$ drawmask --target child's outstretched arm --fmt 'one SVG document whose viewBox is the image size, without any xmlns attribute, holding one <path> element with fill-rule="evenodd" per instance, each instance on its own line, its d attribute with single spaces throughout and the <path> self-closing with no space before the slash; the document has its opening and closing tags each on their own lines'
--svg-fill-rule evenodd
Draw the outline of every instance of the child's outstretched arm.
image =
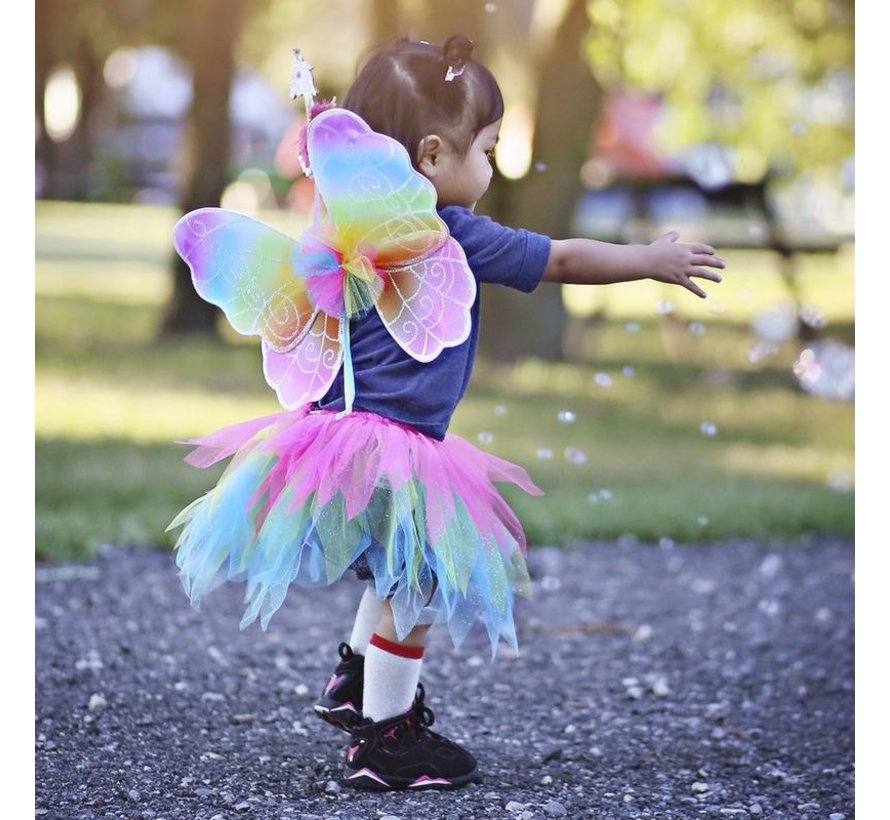
<svg viewBox="0 0 890 820">
<path fill-rule="evenodd" d="M 621 245 L 587 239 L 577 238 L 551 241 L 551 252 L 543 280 L 567 284 L 605 284 L 648 279 L 682 286 L 703 299 L 707 295 L 690 277 L 697 277 L 720 283 L 722 276 L 708 268 L 724 269 L 726 265 L 711 246 L 700 243 L 685 244 L 676 242 L 679 235 L 676 231 L 671 231 L 647 245 Z"/>
</svg>

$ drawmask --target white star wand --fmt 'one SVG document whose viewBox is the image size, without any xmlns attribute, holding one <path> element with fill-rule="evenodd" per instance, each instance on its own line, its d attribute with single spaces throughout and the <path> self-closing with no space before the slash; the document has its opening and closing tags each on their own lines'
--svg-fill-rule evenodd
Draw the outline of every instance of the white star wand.
<svg viewBox="0 0 890 820">
<path fill-rule="evenodd" d="M 314 99 L 317 93 L 312 71 L 312 66 L 302 56 L 299 48 L 293 48 L 295 63 L 289 91 L 292 100 L 302 96 L 305 106 L 307 127 L 311 116 L 311 111 Z M 300 163 L 306 176 L 311 176 L 311 170 L 304 165 L 302 157 L 300 157 Z"/>
</svg>

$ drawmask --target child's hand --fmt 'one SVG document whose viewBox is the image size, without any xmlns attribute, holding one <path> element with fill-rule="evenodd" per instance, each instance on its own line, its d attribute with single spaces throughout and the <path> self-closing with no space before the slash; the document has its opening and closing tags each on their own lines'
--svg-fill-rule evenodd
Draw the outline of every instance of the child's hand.
<svg viewBox="0 0 890 820">
<path fill-rule="evenodd" d="M 711 268 L 725 269 L 726 265 L 725 261 L 717 256 L 714 248 L 702 243 L 685 244 L 677 243 L 679 233 L 671 230 L 645 247 L 650 265 L 649 278 L 665 283 L 680 285 L 700 297 L 705 299 L 707 294 L 689 277 L 699 277 L 715 282 L 722 282 L 722 277 L 717 273 L 706 269 Z"/>
</svg>

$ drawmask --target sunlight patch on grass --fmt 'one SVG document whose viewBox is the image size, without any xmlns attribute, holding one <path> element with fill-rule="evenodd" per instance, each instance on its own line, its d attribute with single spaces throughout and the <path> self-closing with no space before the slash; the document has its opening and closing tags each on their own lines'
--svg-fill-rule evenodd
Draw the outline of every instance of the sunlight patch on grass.
<svg viewBox="0 0 890 820">
<path fill-rule="evenodd" d="M 94 380 L 38 375 L 36 382 L 37 394 L 35 429 L 39 437 L 84 440 L 123 438 L 139 443 L 168 442 L 207 434 L 218 428 L 244 419 L 278 412 L 280 408 L 272 395 L 266 400 L 228 394 L 224 395 L 198 390 L 167 389 L 149 383 L 141 387 L 132 384 L 120 385 Z"/>
<path fill-rule="evenodd" d="M 816 447 L 756 446 L 744 444 L 731 444 L 721 449 L 720 462 L 729 471 L 756 476 L 768 476 L 785 478 L 822 479 L 827 482 L 835 475 L 848 475 L 851 489 L 853 480 L 854 459 L 850 451 Z"/>
</svg>

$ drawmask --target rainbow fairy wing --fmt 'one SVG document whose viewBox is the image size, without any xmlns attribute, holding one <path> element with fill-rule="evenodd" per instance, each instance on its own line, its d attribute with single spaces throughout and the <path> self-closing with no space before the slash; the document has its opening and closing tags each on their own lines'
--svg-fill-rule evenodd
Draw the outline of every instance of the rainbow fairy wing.
<svg viewBox="0 0 890 820">
<path fill-rule="evenodd" d="M 255 219 L 225 209 L 205 208 L 188 213 L 179 220 L 174 229 L 174 246 L 191 269 L 194 286 L 201 297 L 220 307 L 235 330 L 244 335 L 258 335 L 274 350 L 285 351 L 293 347 L 308 329 L 315 310 L 308 297 L 305 279 L 294 274 L 299 255 L 299 244 L 286 235 Z"/>
<path fill-rule="evenodd" d="M 215 208 L 205 208 L 188 213 L 177 222 L 173 236 L 175 248 L 190 267 L 195 288 L 204 299 L 221 308 L 234 329 L 244 335 L 256 335 L 261 337 L 265 376 L 284 406 L 290 408 L 320 398 L 333 382 L 342 353 L 336 333 L 329 339 L 329 319 L 313 303 L 307 284 L 312 275 L 320 282 L 326 279 L 324 265 L 333 268 L 336 263 L 333 257 L 310 269 L 300 243 L 264 223 L 239 213 Z M 314 252 L 311 257 L 317 262 L 319 254 Z"/>
<path fill-rule="evenodd" d="M 444 348 L 458 345 L 468 338 L 471 328 L 470 309 L 476 297 L 476 282 L 469 269 L 463 249 L 454 239 L 449 237 L 444 245 L 431 255 L 392 272 L 385 279 L 384 289 L 376 307 L 381 319 L 393 337 L 403 349 L 418 361 L 427 362 L 435 359 Z"/>
<path fill-rule="evenodd" d="M 436 212 L 436 191 L 428 180 L 413 169 L 407 153 L 402 145 L 390 138 L 375 132 L 356 114 L 334 107 L 323 112 L 312 120 L 308 129 L 307 146 L 317 190 L 344 255 L 362 254 L 369 257 L 378 269 L 413 261 L 442 245 L 448 235 L 447 228 Z"/>
<path fill-rule="evenodd" d="M 378 313 L 397 343 L 413 358 L 426 362 L 436 358 L 444 348 L 461 344 L 470 333 L 470 308 L 476 296 L 476 283 L 461 247 L 449 236 L 447 227 L 436 211 L 437 194 L 431 182 L 415 171 L 404 147 L 393 139 L 375 132 L 358 116 L 342 109 L 330 109 L 317 116 L 309 126 L 307 144 L 321 206 L 316 231 L 334 236 L 345 256 L 366 256 L 384 283 L 376 304 Z"/>
<path fill-rule="evenodd" d="M 319 311 L 306 334 L 297 346 L 283 354 L 263 344 L 264 374 L 268 383 L 274 388 L 283 406 L 291 408 L 319 399 L 326 394 L 339 371 L 343 358 L 343 350 L 340 334 L 340 320 Z"/>
</svg>

